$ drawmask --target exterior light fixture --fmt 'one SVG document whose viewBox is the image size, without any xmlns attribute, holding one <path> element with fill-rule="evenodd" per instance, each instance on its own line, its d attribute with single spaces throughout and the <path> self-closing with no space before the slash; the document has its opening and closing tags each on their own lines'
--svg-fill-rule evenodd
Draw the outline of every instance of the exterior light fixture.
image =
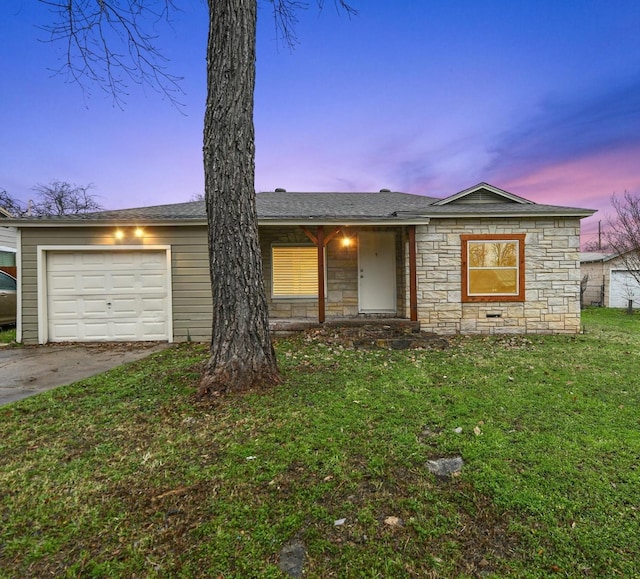
<svg viewBox="0 0 640 579">
<path fill-rule="evenodd" d="M 144 229 L 137 227 L 134 231 L 134 233 L 135 237 L 140 238 L 142 238 L 144 235 Z"/>
<path fill-rule="evenodd" d="M 114 236 L 116 240 L 122 240 L 124 237 L 124 232 L 120 229 L 116 229 Z"/>
<path fill-rule="evenodd" d="M 341 243 L 342 247 L 347 248 L 351 247 L 353 242 L 352 238 L 348 237 L 344 236 L 346 237 L 343 237 Z"/>
</svg>

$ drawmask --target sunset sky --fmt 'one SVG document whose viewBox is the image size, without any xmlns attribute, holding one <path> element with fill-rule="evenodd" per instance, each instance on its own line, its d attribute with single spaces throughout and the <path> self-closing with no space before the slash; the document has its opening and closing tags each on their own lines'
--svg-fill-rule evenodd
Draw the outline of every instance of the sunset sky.
<svg viewBox="0 0 640 579">
<path fill-rule="evenodd" d="M 268 1 L 260 3 L 255 104 L 257 192 L 282 187 L 290 191 L 376 191 L 383 188 L 443 198 L 482 181 L 539 202 L 601 210 L 583 223 L 583 240 L 592 238 L 599 222 L 611 215 L 611 194 L 640 191 L 640 1 L 629 0 L 351 0 L 359 15 L 350 19 L 327 0 L 321 14 L 312 0 L 307 11 L 298 12 L 298 44 L 293 51 L 278 43 Z M 205 93 L 206 1 L 177 0 L 183 11 L 173 14 L 171 26 L 158 22 L 154 27 L 170 73 L 183 77 L 179 110 L 154 90 L 131 84 L 122 109 L 96 84 L 85 90 L 52 71 L 61 68 L 65 46 L 46 42 L 48 34 L 40 28 L 53 22 L 46 6 L 34 0 L 1 0 L 0 13 L 2 90 L 0 94 L 0 187 L 24 202 L 34 195 L 33 187 L 56 179 L 82 185 L 92 184 L 99 203 L 110 209 L 186 201 L 203 190 L 202 131 Z"/>
</svg>

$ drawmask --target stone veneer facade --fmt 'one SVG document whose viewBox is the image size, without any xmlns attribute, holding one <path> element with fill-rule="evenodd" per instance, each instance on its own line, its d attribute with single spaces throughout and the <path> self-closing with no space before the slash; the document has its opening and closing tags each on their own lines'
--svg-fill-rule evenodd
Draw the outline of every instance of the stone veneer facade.
<svg viewBox="0 0 640 579">
<path fill-rule="evenodd" d="M 432 219 L 428 225 L 418 226 L 416 230 L 417 260 L 418 316 L 422 330 L 439 334 L 574 334 L 580 331 L 580 273 L 579 250 L 580 221 L 576 218 L 533 218 L 487 219 Z M 461 303 L 461 234 L 511 234 L 525 233 L 525 302 Z"/>
</svg>

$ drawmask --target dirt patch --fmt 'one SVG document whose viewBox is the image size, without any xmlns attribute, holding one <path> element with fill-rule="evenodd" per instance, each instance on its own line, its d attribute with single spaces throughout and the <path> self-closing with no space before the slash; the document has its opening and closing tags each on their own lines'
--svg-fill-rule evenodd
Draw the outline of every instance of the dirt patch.
<svg viewBox="0 0 640 579">
<path fill-rule="evenodd" d="M 305 332 L 307 339 L 320 341 L 333 345 L 341 345 L 345 347 L 360 349 L 390 349 L 395 350 L 418 349 L 445 349 L 449 347 L 449 341 L 441 335 L 419 331 L 413 324 L 388 324 L 372 323 L 370 324 L 328 326 L 318 327 L 310 329 Z"/>
</svg>

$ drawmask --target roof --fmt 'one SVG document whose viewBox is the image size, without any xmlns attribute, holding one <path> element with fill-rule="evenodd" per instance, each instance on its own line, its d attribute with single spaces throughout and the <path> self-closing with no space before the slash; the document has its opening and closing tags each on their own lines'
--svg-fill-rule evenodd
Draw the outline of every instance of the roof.
<svg viewBox="0 0 640 579">
<path fill-rule="evenodd" d="M 264 192 L 256 195 L 257 210 L 259 219 L 297 219 L 301 217 L 308 219 L 382 219 L 397 218 L 399 213 L 406 212 L 416 215 L 424 214 L 437 198 L 383 190 L 378 192 L 364 193 L 289 193 L 285 191 Z"/>
<path fill-rule="evenodd" d="M 637 252 L 634 250 L 630 250 L 622 253 L 584 252 L 580 252 L 579 257 L 581 263 L 585 263 L 606 262 L 613 260 L 617 258 L 624 258 L 624 256 L 632 255 Z M 635 261 L 635 257 L 633 257 L 631 261 Z"/>
<path fill-rule="evenodd" d="M 609 258 L 609 254 L 600 252 L 580 252 L 579 257 L 581 263 L 590 263 L 604 261 Z"/>
<path fill-rule="evenodd" d="M 280 189 L 270 192 L 262 192 L 255 195 L 259 224 L 310 223 L 383 223 L 387 224 L 428 223 L 431 218 L 467 218 L 552 216 L 557 217 L 586 217 L 594 214 L 595 210 L 537 204 L 487 184 L 482 183 L 444 199 L 386 190 L 375 192 L 290 192 Z M 166 225 L 206 223 L 206 213 L 204 200 L 191 202 L 98 212 L 67 216 L 12 219 L 17 226 L 69 226 L 109 224 L 147 224 Z"/>
</svg>

